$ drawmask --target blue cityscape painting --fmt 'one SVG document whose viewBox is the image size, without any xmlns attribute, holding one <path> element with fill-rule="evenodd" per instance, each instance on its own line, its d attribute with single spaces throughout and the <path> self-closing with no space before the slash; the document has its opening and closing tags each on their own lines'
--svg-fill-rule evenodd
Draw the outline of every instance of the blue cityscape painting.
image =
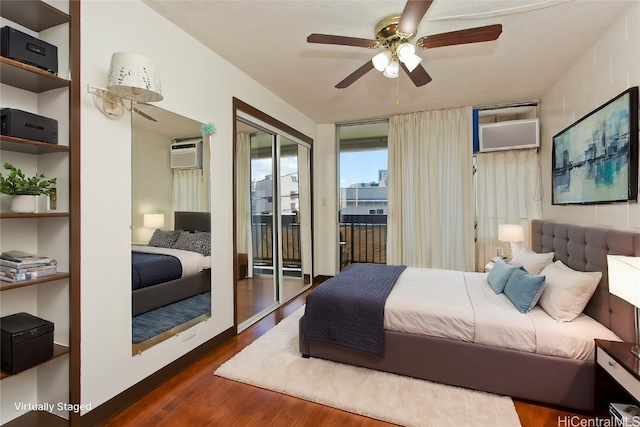
<svg viewBox="0 0 640 427">
<path fill-rule="evenodd" d="M 552 166 L 552 204 L 588 204 L 637 201 L 638 176 L 638 86 L 626 91 L 573 124 L 553 137 Z"/>
</svg>

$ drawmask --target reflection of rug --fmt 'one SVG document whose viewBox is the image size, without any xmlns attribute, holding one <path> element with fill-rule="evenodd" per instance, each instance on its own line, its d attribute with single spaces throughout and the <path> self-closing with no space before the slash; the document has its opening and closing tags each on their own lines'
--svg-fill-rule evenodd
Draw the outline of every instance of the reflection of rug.
<svg viewBox="0 0 640 427">
<path fill-rule="evenodd" d="M 255 341 L 216 370 L 215 374 L 223 377 L 369 417 L 406 426 L 521 426 L 511 398 L 371 370 L 313 358 L 303 359 L 298 351 L 298 321 L 304 311 L 304 306 L 280 322 L 277 326 Z"/>
<path fill-rule="evenodd" d="M 206 292 L 186 299 L 133 317 L 132 322 L 132 342 L 135 344 L 140 343 L 149 339 L 210 311 L 211 303 L 211 292 Z"/>
</svg>

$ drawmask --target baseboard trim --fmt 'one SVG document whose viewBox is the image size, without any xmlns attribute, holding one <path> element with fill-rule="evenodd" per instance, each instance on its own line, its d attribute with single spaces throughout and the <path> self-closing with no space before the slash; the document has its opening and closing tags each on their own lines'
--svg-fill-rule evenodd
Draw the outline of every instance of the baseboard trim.
<svg viewBox="0 0 640 427">
<path fill-rule="evenodd" d="M 235 328 L 232 327 L 206 342 L 157 371 L 84 415 L 80 417 L 80 425 L 85 426 L 97 426 L 118 413 L 122 411 L 135 402 L 149 393 L 157 387 L 188 367 L 208 353 L 232 338 L 236 335 Z"/>
</svg>

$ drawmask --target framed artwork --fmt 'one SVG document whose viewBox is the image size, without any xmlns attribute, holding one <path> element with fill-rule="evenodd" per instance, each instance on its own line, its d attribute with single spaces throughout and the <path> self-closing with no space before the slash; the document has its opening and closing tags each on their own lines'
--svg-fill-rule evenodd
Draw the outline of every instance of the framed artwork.
<svg viewBox="0 0 640 427">
<path fill-rule="evenodd" d="M 638 159 L 639 143 L 638 112 L 638 86 L 627 90 L 557 134 L 553 138 L 552 161 L 552 205 L 613 203 L 618 202 L 637 201 L 638 189 Z"/>
</svg>

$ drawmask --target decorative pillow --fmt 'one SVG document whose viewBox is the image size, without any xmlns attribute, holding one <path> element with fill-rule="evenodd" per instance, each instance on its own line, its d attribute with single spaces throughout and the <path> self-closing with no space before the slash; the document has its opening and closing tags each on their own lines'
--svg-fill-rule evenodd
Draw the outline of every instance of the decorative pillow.
<svg viewBox="0 0 640 427">
<path fill-rule="evenodd" d="M 595 291 L 602 277 L 602 272 L 582 272 L 574 270 L 564 264 L 560 261 L 556 261 L 543 269 L 542 274 L 546 276 L 546 286 L 539 301 L 539 305 L 551 316 L 556 320 L 560 322 L 569 322 L 575 319 L 582 311 Z"/>
<path fill-rule="evenodd" d="M 211 251 L 211 242 L 210 233 L 198 232 L 190 232 L 182 231 L 172 248 L 185 250 L 199 253 L 205 256 L 209 256 Z"/>
<path fill-rule="evenodd" d="M 540 298 L 545 286 L 545 276 L 529 274 L 522 270 L 515 270 L 509 278 L 504 290 L 505 294 L 521 313 L 527 313 L 534 307 Z"/>
<path fill-rule="evenodd" d="M 153 234 L 148 244 L 150 246 L 166 248 L 170 248 L 174 245 L 178 238 L 182 230 L 171 231 L 167 231 L 159 229 L 156 229 Z"/>
<path fill-rule="evenodd" d="M 535 275 L 540 274 L 545 267 L 553 262 L 554 252 L 538 254 L 528 249 L 524 248 L 513 257 L 511 264 L 524 267 L 528 273 Z"/>
<path fill-rule="evenodd" d="M 496 294 L 503 293 L 508 280 L 511 275 L 514 271 L 522 268 L 523 267 L 511 265 L 507 263 L 502 260 L 498 259 L 493 266 L 490 271 L 487 279 L 490 285 Z"/>
</svg>

